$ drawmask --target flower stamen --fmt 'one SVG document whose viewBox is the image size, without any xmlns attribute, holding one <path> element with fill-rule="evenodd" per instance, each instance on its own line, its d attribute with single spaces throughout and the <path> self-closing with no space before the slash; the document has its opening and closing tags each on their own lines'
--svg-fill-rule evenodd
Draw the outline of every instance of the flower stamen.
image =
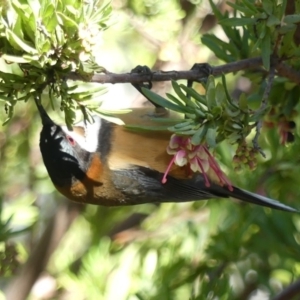
<svg viewBox="0 0 300 300">
<path fill-rule="evenodd" d="M 187 166 L 189 172 L 201 172 L 204 178 L 206 188 L 211 186 L 211 184 L 207 172 L 211 168 L 218 178 L 222 186 L 226 185 L 231 192 L 233 189 L 232 185 L 228 178 L 224 174 L 220 168 L 217 162 L 208 149 L 206 145 L 200 145 L 196 146 L 191 143 L 191 137 L 178 136 L 174 134 L 171 138 L 169 144 L 167 148 L 167 153 L 173 156 L 163 176 L 162 181 L 164 185 L 167 181 L 167 176 L 173 164 L 174 164 L 180 167 Z"/>
<path fill-rule="evenodd" d="M 169 174 L 170 169 L 175 161 L 175 159 L 176 155 L 174 155 L 169 164 L 166 170 L 162 179 L 162 182 L 164 185 L 167 181 L 167 177 L 166 179 L 168 172 Z"/>
<path fill-rule="evenodd" d="M 207 175 L 206 172 L 205 172 L 200 159 L 197 157 L 198 165 L 200 168 L 203 175 L 205 181 L 205 185 L 206 187 L 210 187 L 210 183 Z"/>
</svg>

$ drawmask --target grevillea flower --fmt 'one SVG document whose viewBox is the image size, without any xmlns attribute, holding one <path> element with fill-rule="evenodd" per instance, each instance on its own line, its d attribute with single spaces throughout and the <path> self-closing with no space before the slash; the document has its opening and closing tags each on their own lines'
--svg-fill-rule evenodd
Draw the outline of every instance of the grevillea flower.
<svg viewBox="0 0 300 300">
<path fill-rule="evenodd" d="M 174 133 L 171 137 L 169 144 L 167 148 L 167 153 L 173 156 L 163 176 L 162 183 L 167 183 L 167 176 L 173 164 L 175 164 L 181 167 L 186 166 L 193 172 L 201 172 L 204 178 L 206 187 L 210 187 L 210 182 L 207 173 L 209 169 L 213 170 L 219 179 L 221 185 L 227 185 L 228 189 L 231 190 L 233 189 L 231 183 L 221 170 L 218 164 L 207 148 L 207 146 L 202 144 L 196 146 L 191 143 L 191 137 L 179 136 Z"/>
</svg>

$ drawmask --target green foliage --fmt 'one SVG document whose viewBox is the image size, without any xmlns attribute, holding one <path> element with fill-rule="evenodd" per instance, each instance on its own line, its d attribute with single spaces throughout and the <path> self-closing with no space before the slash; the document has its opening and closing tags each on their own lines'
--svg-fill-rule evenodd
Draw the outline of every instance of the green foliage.
<svg viewBox="0 0 300 300">
<path fill-rule="evenodd" d="M 213 149 L 219 143 L 226 139 L 229 143 L 236 144 L 240 147 L 245 144 L 245 140 L 251 133 L 256 123 L 264 118 L 273 120 L 280 119 L 279 127 L 286 127 L 286 132 L 281 132 L 282 144 L 293 139 L 292 129 L 288 128 L 287 122 L 292 122 L 295 107 L 298 102 L 295 98 L 295 90 L 287 86 L 286 81 L 279 78 L 275 78 L 274 85 L 280 87 L 280 92 L 275 87 L 277 102 L 274 106 L 272 90 L 269 103 L 253 110 L 252 102 L 256 93 L 248 96 L 242 92 L 238 100 L 234 100 L 228 93 L 224 75 L 221 83 L 216 84 L 212 76 L 207 79 L 205 96 L 200 94 L 194 89 L 183 84 L 171 83 L 176 96 L 167 93 L 168 100 L 159 95 L 145 89 L 143 91 L 145 95 L 158 105 L 183 114 L 186 118 L 170 126 L 139 127 L 131 126 L 127 128 L 136 129 L 163 130 L 167 129 L 179 135 L 190 136 L 193 145 L 206 144 Z M 227 37 L 228 41 L 221 40 L 214 35 L 205 34 L 202 38 L 202 43 L 209 47 L 219 59 L 229 62 L 254 55 L 261 55 L 264 69 L 269 70 L 271 62 L 271 53 L 277 59 L 289 57 L 293 59 L 291 66 L 297 67 L 299 59 L 298 47 L 294 38 L 298 16 L 299 5 L 295 7 L 295 14 L 285 16 L 286 3 L 278 1 L 265 1 L 261 3 L 253 1 L 243 0 L 228 4 L 232 8 L 234 17 L 230 17 L 228 12 L 221 13 L 216 5 L 210 0 L 210 5 L 222 28 Z M 261 88 L 257 100 L 261 102 L 267 102 L 263 97 Z M 245 75 L 252 79 L 251 70 L 246 70 Z M 237 29 L 242 26 L 242 30 Z"/>
<path fill-rule="evenodd" d="M 211 49 L 218 58 L 227 62 L 231 62 L 235 60 L 257 55 L 262 57 L 263 63 L 266 70 L 270 70 L 270 55 L 272 54 L 283 59 L 289 58 L 290 67 L 299 68 L 299 48 L 295 39 L 296 22 L 299 18 L 300 10 L 299 4 L 296 4 L 294 14 L 290 15 L 285 15 L 286 1 L 261 1 L 261 2 L 245 0 L 242 0 L 227 4 L 234 9 L 233 15 L 242 14 L 238 17 L 229 17 L 228 11 L 222 14 L 214 3 L 210 1 L 213 10 L 228 40 L 226 43 L 213 35 L 203 35 L 202 42 Z M 268 102 L 270 109 L 257 110 L 256 120 L 267 115 L 267 119 L 276 126 L 281 127 L 283 123 L 292 121 L 296 113 L 299 96 L 292 83 L 290 87 L 287 80 L 277 77 L 274 82 Z M 266 85 L 264 85 L 247 97 L 248 105 L 262 100 L 262 92 Z M 243 74 L 256 83 L 260 85 L 262 78 L 259 79 L 250 69 Z"/>
<path fill-rule="evenodd" d="M 271 293 L 276 292 L 276 287 L 269 282 L 282 280 L 286 282 L 294 276 L 299 276 L 300 268 L 298 261 L 299 253 L 298 244 L 289 232 L 296 232 L 295 224 L 289 221 L 291 216 L 268 210 L 264 211 L 258 207 L 248 210 L 244 207 L 228 201 L 218 201 L 205 208 L 200 209 L 191 204 L 165 204 L 153 211 L 141 228 L 135 231 L 133 235 L 128 233 L 129 240 L 122 242 L 122 237 L 114 242 L 105 237 L 95 240 L 81 260 L 79 269 L 67 268 L 60 268 L 58 283 L 67 284 L 72 291 L 71 296 L 82 299 L 88 292 L 90 299 L 211 299 L 215 297 L 222 299 L 239 299 L 245 285 L 262 285 Z M 63 243 L 61 251 L 64 255 L 54 255 L 50 269 L 57 270 L 56 266 L 65 266 L 70 245 L 74 245 L 79 233 L 84 234 L 88 228 L 88 224 L 83 224 L 82 220 L 78 220 Z M 102 222 L 118 212 L 107 212 Z M 81 248 L 88 245 L 80 244 Z M 114 287 L 118 283 L 118 290 Z"/>
<path fill-rule="evenodd" d="M 223 85 L 220 81 L 216 86 L 214 77 L 209 76 L 206 85 L 206 90 L 205 95 L 200 95 L 197 91 L 182 84 L 179 84 L 173 81 L 172 85 L 178 99 L 172 95 L 167 93 L 168 100 L 148 90 L 143 89 L 144 94 L 151 99 L 154 103 L 185 115 L 185 119 L 176 121 L 178 123 L 167 128 L 178 135 L 191 136 L 191 140 L 194 145 L 206 144 L 211 148 L 215 148 L 216 144 L 226 139 L 233 144 L 243 141 L 248 135 L 253 127 L 253 122 L 257 121 L 259 116 L 254 114 L 248 107 L 246 96 L 242 93 L 238 101 L 234 101 L 228 94 L 224 76 L 223 77 Z M 154 130 L 150 126 L 149 130 Z"/>
<path fill-rule="evenodd" d="M 13 114 L 14 107 L 18 101 L 26 101 L 34 95 L 39 95 L 47 88 L 52 103 L 61 100 L 61 109 L 65 111 L 67 125 L 72 125 L 75 118 L 75 110 L 80 108 L 87 117 L 91 109 L 99 105 L 99 94 L 103 93 L 103 87 L 95 86 L 91 89 L 86 84 L 82 92 L 75 92 L 76 88 L 73 83 L 66 82 L 66 76 L 73 72 L 87 79 L 96 71 L 102 71 L 102 67 L 95 64 L 94 59 L 101 43 L 101 32 L 107 28 L 106 24 L 112 8 L 107 4 L 101 5 L 100 1 L 58 1 L 54 2 L 50 1 L 14 1 L 8 2 L 6 7 L 1 9 L 0 30 L 0 49 L 2 61 L 14 65 L 9 72 L 5 66 L 1 69 L 0 98 L 5 104 L 8 116 L 6 123 L 10 120 Z"/>
<path fill-rule="evenodd" d="M 13 1 L 13 6 L 3 5 L 0 46 L 5 59 L 0 60 L 0 105 L 7 108 L 9 122 L 0 129 L 0 163 L 1 171 L 0 194 L 0 256 L 1 288 L 8 286 L 33 252 L 48 221 L 57 211 L 62 201 L 49 179 L 39 153 L 38 136 L 41 126 L 33 101 L 22 102 L 43 89 L 49 95 L 55 108 L 60 100 L 68 123 L 72 123 L 78 107 L 88 118 L 90 110 L 104 111 L 97 104 L 104 89 L 93 84 L 65 81 L 65 76 L 72 70 L 87 79 L 94 71 L 94 60 L 111 70 L 126 71 L 140 63 L 168 68 L 170 62 L 183 61 L 185 66 L 200 61 L 211 61 L 212 54 L 216 64 L 262 55 L 265 69 L 247 70 L 242 74 L 251 81 L 251 88 L 236 97 L 231 95 L 241 74 L 226 77 L 226 83 L 210 77 L 206 84 L 207 94 L 173 81 L 173 90 L 166 97 L 147 92 L 154 101 L 186 114 L 188 118 L 181 122 L 158 119 L 154 130 L 170 128 L 174 132 L 193 135 L 193 143 L 208 142 L 213 149 L 214 154 L 233 183 L 248 190 L 261 192 L 295 207 L 299 206 L 299 86 L 288 79 L 276 76 L 268 101 L 268 108 L 263 111 L 259 109 L 266 85 L 264 81 L 269 62 L 267 53 L 275 53 L 295 69 L 299 68 L 299 50 L 294 41 L 294 30 L 299 18 L 299 1 L 295 1 L 296 9 L 292 15 L 285 15 L 286 1 L 237 1 L 229 3 L 231 11 L 225 12 L 210 1 L 214 14 L 220 22 L 224 39 L 216 27 L 206 35 L 200 35 L 199 26 L 206 17 L 203 13 L 204 1 L 111 1 L 118 18 L 114 26 L 103 32 L 104 43 L 96 56 L 91 40 L 79 39 L 80 30 L 86 33 L 84 25 L 94 24 L 102 33 L 109 10 L 108 6 L 103 10 L 92 2 Z M 239 203 L 230 199 L 178 204 L 147 205 L 122 208 L 108 208 L 89 206 L 77 217 L 57 248 L 44 271 L 56 284 L 49 295 L 37 293 L 39 281 L 29 295 L 28 299 L 130 299 L 247 299 L 258 290 L 266 291 L 271 298 L 300 275 L 299 253 L 300 235 L 300 216 Z M 245 138 L 248 145 L 254 135 L 250 125 L 265 115 L 259 143 L 266 153 L 266 159 L 259 157 L 255 172 L 240 168 L 239 173 L 233 170 L 232 159 L 237 147 L 221 140 L 228 139 L 232 142 Z M 141 224 L 129 229 L 122 223 L 135 214 L 141 214 L 146 218 Z M 294 136 L 294 144 L 282 145 L 281 139 L 288 132 Z M 118 91 L 115 96 L 120 106 L 128 93 Z M 0 110 L 0 119 L 4 121 L 7 117 L 5 110 Z M 204 126 L 197 128 L 199 120 Z"/>
<path fill-rule="evenodd" d="M 210 1 L 213 11 L 217 17 L 221 26 L 228 38 L 229 42 L 225 42 L 217 38 L 213 35 L 203 35 L 202 42 L 212 50 L 216 56 L 225 61 L 229 62 L 236 58 L 243 58 L 248 57 L 254 54 L 262 56 L 264 66 L 268 71 L 270 67 L 270 54 L 277 54 L 281 57 L 289 57 L 298 56 L 298 50 L 294 40 L 293 35 L 296 29 L 296 24 L 299 19 L 300 7 L 296 5 L 295 14 L 284 16 L 286 5 L 286 1 L 273 1 L 269 0 L 260 2 L 259 1 L 243 0 L 236 1 L 235 3 L 230 2 L 227 4 L 234 9 L 234 16 L 239 12 L 242 15 L 238 17 L 230 17 L 226 11 L 223 15 L 212 0 Z M 288 45 L 288 47 L 282 47 L 278 45 L 279 40 L 282 45 Z M 239 30 L 235 27 L 242 27 L 242 30 Z"/>
</svg>

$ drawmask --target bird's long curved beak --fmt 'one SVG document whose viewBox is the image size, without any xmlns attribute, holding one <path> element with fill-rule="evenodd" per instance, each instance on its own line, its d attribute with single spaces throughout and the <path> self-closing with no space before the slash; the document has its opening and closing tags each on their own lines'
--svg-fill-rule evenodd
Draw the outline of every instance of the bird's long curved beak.
<svg viewBox="0 0 300 300">
<path fill-rule="evenodd" d="M 40 102 L 40 98 L 36 96 L 37 97 L 34 97 L 35 102 L 37 107 L 39 111 L 40 116 L 42 121 L 43 126 L 48 125 L 55 125 L 55 124 L 49 116 L 43 107 Z"/>
</svg>

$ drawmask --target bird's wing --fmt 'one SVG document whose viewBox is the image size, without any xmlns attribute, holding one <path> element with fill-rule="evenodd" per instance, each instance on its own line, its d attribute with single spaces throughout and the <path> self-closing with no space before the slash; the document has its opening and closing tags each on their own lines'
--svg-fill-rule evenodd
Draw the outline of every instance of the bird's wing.
<svg viewBox="0 0 300 300">
<path fill-rule="evenodd" d="M 128 200 L 133 204 L 151 203 L 174 202 L 184 202 L 208 199 L 214 197 L 218 197 L 218 194 L 213 195 L 204 189 L 202 189 L 200 183 L 197 187 L 193 179 L 179 179 L 169 176 L 166 183 L 162 184 L 163 173 L 148 168 L 135 165 L 131 165 L 129 168 L 116 170 L 112 171 L 112 179 L 115 187 L 123 193 L 128 196 Z"/>
<path fill-rule="evenodd" d="M 170 140 L 172 133 L 166 130 L 162 131 L 136 131 L 128 129 L 124 126 L 114 125 L 113 129 L 111 133 L 110 149 L 107 160 L 110 169 L 115 170 L 126 169 L 133 165 L 144 167 L 164 173 L 166 170 L 173 156 L 169 155 L 166 150 Z M 122 119 L 126 125 L 157 126 L 161 125 L 155 121 L 156 116 L 153 109 L 134 109 L 131 113 L 122 115 Z M 170 171 L 170 174 L 178 178 L 184 178 L 186 175 L 185 170 L 174 165 L 173 165 Z"/>
<path fill-rule="evenodd" d="M 229 190 L 226 186 L 223 187 L 212 182 L 211 183 L 210 187 L 206 187 L 203 175 L 201 174 L 195 174 L 192 178 L 182 179 L 178 179 L 171 176 L 167 176 L 167 182 L 163 185 L 161 181 L 163 174 L 155 170 L 139 166 L 132 166 L 129 168 L 113 172 L 114 174 L 114 185 L 124 193 L 128 195 L 131 202 L 130 204 L 173 202 L 181 202 L 196 201 L 214 198 L 226 198 L 231 197 L 246 202 L 285 211 L 297 212 L 297 210 L 280 202 L 264 196 L 246 191 L 233 186 L 233 190 Z"/>
<path fill-rule="evenodd" d="M 168 174 L 168 179 L 166 183 L 162 184 L 161 180 L 172 158 L 166 151 L 171 135 L 169 131 L 137 132 L 131 131 L 120 125 L 115 125 L 112 131 L 111 142 L 111 146 L 107 160 L 109 168 L 114 174 L 114 184 L 131 195 L 140 193 L 142 198 L 134 198 L 138 201 L 157 202 L 181 202 L 221 197 L 224 198 L 232 197 L 247 202 L 282 210 L 291 211 L 296 211 L 296 210 L 275 200 L 256 194 L 234 187 L 231 192 L 226 186 L 222 187 L 217 183 L 215 178 L 210 177 L 210 187 L 205 186 L 203 175 L 198 173 L 191 178 L 187 176 L 186 169 L 173 164 Z M 126 124 L 143 125 L 150 125 L 157 126 L 153 113 L 153 109 L 140 109 L 124 115 L 123 119 Z"/>
</svg>

